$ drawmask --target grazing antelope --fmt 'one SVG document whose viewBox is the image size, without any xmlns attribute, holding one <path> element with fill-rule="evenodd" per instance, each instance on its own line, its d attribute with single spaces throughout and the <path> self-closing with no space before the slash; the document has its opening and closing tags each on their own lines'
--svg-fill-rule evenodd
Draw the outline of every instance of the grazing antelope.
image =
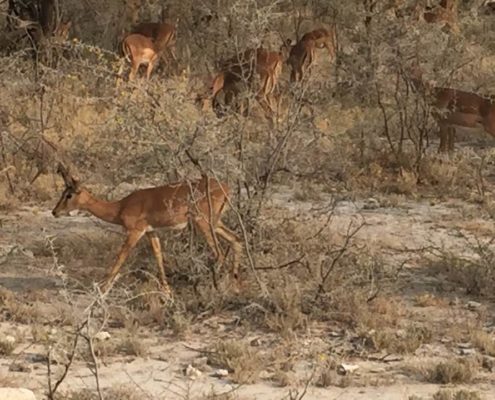
<svg viewBox="0 0 495 400">
<path fill-rule="evenodd" d="M 225 103 L 230 104 L 235 97 L 241 92 L 239 85 L 245 82 L 249 84 L 256 93 L 256 99 L 265 111 L 267 115 L 273 113 L 273 94 L 276 88 L 279 77 L 282 71 L 283 58 L 280 52 L 269 51 L 263 48 L 259 48 L 255 50 L 249 49 L 235 57 L 221 63 L 221 72 L 214 77 L 212 84 L 212 105 L 214 110 L 218 110 L 218 101 L 217 97 L 222 90 L 225 95 Z"/>
<path fill-rule="evenodd" d="M 315 54 L 315 49 L 316 45 L 313 40 L 308 40 L 304 41 L 300 40 L 295 45 L 291 46 L 292 41 L 288 38 L 287 43 L 288 48 L 290 48 L 289 55 L 287 59 L 287 63 L 291 68 L 290 80 L 293 82 L 297 82 L 302 80 L 306 72 L 308 71 L 314 60 Z"/>
<path fill-rule="evenodd" d="M 122 50 L 126 59 L 131 62 L 131 70 L 129 74 L 129 82 L 134 80 L 141 64 L 147 65 L 146 77 L 149 81 L 155 63 L 158 59 L 158 55 L 153 43 L 148 37 L 138 34 L 131 34 L 126 36 L 122 43 Z"/>
<path fill-rule="evenodd" d="M 305 33 L 301 39 L 301 41 L 306 41 L 310 40 L 314 41 L 315 47 L 320 49 L 325 48 L 327 49 L 332 62 L 335 57 L 336 53 L 336 33 L 335 28 L 328 30 L 324 28 L 321 28 Z"/>
<path fill-rule="evenodd" d="M 315 58 L 315 49 L 327 48 L 331 61 L 335 58 L 336 50 L 336 37 L 335 28 L 328 30 L 324 28 L 320 28 L 309 32 L 303 35 L 301 39 L 293 45 L 291 40 L 287 39 L 283 48 L 290 49 L 287 62 L 291 67 L 291 81 L 301 81 L 311 66 Z"/>
<path fill-rule="evenodd" d="M 439 111 L 432 113 L 439 127 L 440 144 L 437 152 L 452 152 L 454 149 L 455 135 L 455 126 L 460 127 L 473 128 L 482 127 L 486 132 L 495 137 L 495 98 L 461 90 L 433 86 L 428 83 L 423 81 L 421 70 L 417 67 L 412 70 L 411 77 L 411 82 L 414 88 L 421 91 L 431 97 L 431 105 Z"/>
<path fill-rule="evenodd" d="M 176 42 L 176 25 L 166 22 L 144 22 L 146 23 L 141 23 L 132 29 L 132 33 L 139 34 L 151 39 L 157 52 L 160 56 L 164 55 L 166 51 L 169 51 L 175 63 L 177 61 L 175 48 Z"/>
<path fill-rule="evenodd" d="M 65 188 L 52 213 L 56 218 L 68 214 L 73 210 L 81 210 L 86 211 L 107 222 L 123 226 L 127 236 L 115 262 L 108 271 L 106 278 L 100 286 L 102 293 L 107 293 L 131 251 L 145 234 L 148 238 L 158 265 L 159 280 L 165 293 L 172 295 L 165 276 L 160 241 L 155 229 L 164 228 L 175 230 L 183 230 L 191 221 L 202 234 L 213 253 L 217 261 L 221 266 L 225 257 L 218 243 L 217 235 L 225 240 L 232 246 L 234 259 L 232 273 L 234 278 L 238 281 L 238 270 L 242 248 L 240 240 L 235 233 L 226 227 L 221 220 L 222 215 L 228 207 L 229 187 L 216 179 L 204 177 L 196 181 L 175 183 L 157 187 L 137 190 L 121 200 L 115 201 L 105 201 L 95 197 L 80 185 L 79 181 L 70 175 L 66 168 L 59 164 L 58 170 L 65 182 Z"/>
<path fill-rule="evenodd" d="M 436 23 L 443 22 L 445 27 L 451 31 L 451 32 L 456 34 L 460 33 L 460 29 L 458 23 L 458 14 L 456 0 L 441 0 L 438 5 L 424 11 L 423 16 L 424 20 L 429 23 Z"/>
</svg>

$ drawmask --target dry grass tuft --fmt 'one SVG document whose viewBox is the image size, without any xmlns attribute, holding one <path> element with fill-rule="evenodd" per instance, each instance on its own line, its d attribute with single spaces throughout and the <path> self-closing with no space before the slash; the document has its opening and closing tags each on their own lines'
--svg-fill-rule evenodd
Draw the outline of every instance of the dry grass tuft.
<svg viewBox="0 0 495 400">
<path fill-rule="evenodd" d="M 440 362 L 434 366 L 426 369 L 424 373 L 426 380 L 432 383 L 445 384 L 451 384 L 449 383 L 457 384 L 468 383 L 472 381 L 476 374 L 477 367 L 474 362 L 464 359 L 451 359 L 449 360 Z"/>
<path fill-rule="evenodd" d="M 209 357 L 209 364 L 217 368 L 227 369 L 231 373 L 230 378 L 237 383 L 253 383 L 257 381 L 259 375 L 263 368 L 263 360 L 259 353 L 249 346 L 246 342 L 238 340 L 231 340 L 229 341 L 221 341 L 215 344 L 212 349 L 212 353 Z"/>
<path fill-rule="evenodd" d="M 433 395 L 433 400 L 480 400 L 482 399 L 478 392 L 472 391 L 462 390 L 454 391 L 443 389 L 441 389 Z"/>
<path fill-rule="evenodd" d="M 485 354 L 495 357 L 495 338 L 493 335 L 481 330 L 475 330 L 470 333 L 470 342 L 478 349 Z"/>
<path fill-rule="evenodd" d="M 432 333 L 427 327 L 419 326 L 414 326 L 401 330 L 393 330 L 389 329 L 373 330 L 365 335 L 365 343 L 374 351 L 386 350 L 391 353 L 404 354 L 409 354 L 414 352 L 423 344 L 429 343 L 432 339 Z"/>
</svg>

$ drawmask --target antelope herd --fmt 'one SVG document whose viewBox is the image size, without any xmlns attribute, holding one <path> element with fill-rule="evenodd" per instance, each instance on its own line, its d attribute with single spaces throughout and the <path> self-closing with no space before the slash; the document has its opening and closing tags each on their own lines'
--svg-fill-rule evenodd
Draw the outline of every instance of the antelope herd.
<svg viewBox="0 0 495 400">
<path fill-rule="evenodd" d="M 221 217 L 230 204 L 229 187 L 216 179 L 205 176 L 196 181 L 188 181 L 135 191 L 121 200 L 109 202 L 98 199 L 82 187 L 64 166 L 60 165 L 58 171 L 64 180 L 65 188 L 60 199 L 52 212 L 55 217 L 68 214 L 73 210 L 85 210 L 105 221 L 123 226 L 127 236 L 116 260 L 109 270 L 101 288 L 104 293 L 110 288 L 130 252 L 143 236 L 147 235 L 158 265 L 159 281 L 165 293 L 171 294 L 165 275 L 162 252 L 159 238 L 155 232 L 156 228 L 182 229 L 190 222 L 200 231 L 219 265 L 223 264 L 225 256 L 218 242 L 218 236 L 230 245 L 233 255 L 232 275 L 237 279 L 242 247 L 240 238 L 223 224 Z M 245 113 L 248 105 L 239 96 L 246 86 L 252 93 L 268 117 L 274 113 L 276 88 L 285 63 L 290 67 L 290 81 L 295 84 L 303 80 L 309 73 L 314 62 L 317 49 L 327 49 L 330 63 L 335 60 L 337 52 L 337 33 L 335 27 L 320 28 L 305 33 L 298 41 L 285 40 L 277 51 L 262 47 L 245 49 L 229 59 L 218 61 L 218 70 L 211 82 L 210 91 L 207 97 L 218 116 L 223 112 L 219 97 L 223 93 L 223 103 Z M 420 66 L 416 65 L 410 70 L 409 79 L 413 89 L 426 95 L 433 109 L 432 113 L 439 127 L 440 144 L 439 152 L 452 151 L 454 147 L 455 128 L 460 127 L 483 127 L 485 131 L 495 137 L 495 102 L 492 98 L 465 91 L 432 85 L 425 81 Z M 135 80 L 141 65 L 146 65 L 146 78 L 149 79 L 158 61 L 166 63 L 171 59 L 176 62 L 177 21 L 169 22 L 162 11 L 161 22 L 144 22 L 132 27 L 122 41 L 122 52 L 131 65 L 128 77 L 129 81 Z M 459 34 L 456 0 L 440 0 L 437 6 L 426 8 L 418 3 L 412 8 L 402 7 L 403 0 L 392 0 L 395 4 L 395 14 L 398 19 L 408 14 L 412 20 L 421 19 L 428 23 L 440 23 L 452 33 Z M 364 22 L 368 29 L 372 20 L 377 0 L 363 0 L 368 13 Z M 61 24 L 54 32 L 66 37 L 70 25 Z"/>
</svg>

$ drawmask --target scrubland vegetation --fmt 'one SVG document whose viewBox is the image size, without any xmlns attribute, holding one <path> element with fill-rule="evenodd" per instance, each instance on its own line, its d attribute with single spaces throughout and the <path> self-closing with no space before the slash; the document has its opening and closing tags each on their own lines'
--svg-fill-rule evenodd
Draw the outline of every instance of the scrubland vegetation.
<svg viewBox="0 0 495 400">
<path fill-rule="evenodd" d="M 487 399 L 494 394 L 495 339 L 493 289 L 495 283 L 493 139 L 480 131 L 458 130 L 455 153 L 438 155 L 437 121 L 430 97 L 411 86 L 410 66 L 420 63 L 426 82 L 482 94 L 495 94 L 494 17 L 481 1 L 457 1 L 459 35 L 439 24 L 395 15 L 393 1 L 254 0 L 178 1 L 173 0 L 83 1 L 64 0 L 59 2 L 61 20 L 73 22 L 66 42 L 48 36 L 35 54 L 25 29 L 13 33 L 6 2 L 0 4 L 0 60 L 0 309 L 0 354 L 7 362 L 0 370 L 0 386 L 25 386 L 50 399 L 238 399 L 281 399 L 366 398 L 366 390 L 391 390 L 389 399 Z M 64 186 L 55 169 L 63 161 L 91 192 L 105 199 L 117 199 L 139 188 L 198 178 L 203 172 L 229 183 L 233 193 L 226 221 L 242 239 L 241 288 L 235 291 L 229 276 L 230 253 L 222 269 L 215 265 L 203 240 L 191 229 L 180 232 L 161 232 L 167 277 L 175 296 L 172 303 L 160 293 L 153 253 L 142 243 L 123 267 L 120 279 L 105 298 L 95 288 L 123 242 L 120 229 L 81 215 L 54 220 L 50 214 Z M 306 32 L 322 27 L 336 27 L 338 49 L 332 61 L 325 49 L 316 49 L 316 61 L 301 83 L 289 82 L 289 65 L 285 64 L 275 92 L 278 104 L 269 119 L 250 90 L 240 93 L 250 99 L 247 116 L 228 107 L 218 118 L 208 99 L 212 79 L 222 61 L 249 48 L 264 47 L 278 52 L 285 39 L 299 39 Z M 160 63 L 149 79 L 126 80 L 130 68 L 119 52 L 122 33 L 140 21 L 157 21 L 164 4 L 169 17 L 177 23 L 177 63 Z M 152 371 L 146 379 L 139 371 Z"/>
</svg>

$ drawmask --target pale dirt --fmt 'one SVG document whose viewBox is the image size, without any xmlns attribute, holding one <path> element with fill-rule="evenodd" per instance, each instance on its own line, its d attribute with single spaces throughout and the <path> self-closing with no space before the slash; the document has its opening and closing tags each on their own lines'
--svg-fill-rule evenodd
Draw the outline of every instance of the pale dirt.
<svg viewBox="0 0 495 400">
<path fill-rule="evenodd" d="M 301 357 L 296 366 L 292 387 L 278 387 L 268 380 L 261 379 L 255 384 L 239 386 L 231 383 L 228 378 L 215 378 L 208 371 L 194 381 L 183 375 L 185 367 L 203 354 L 199 351 L 209 344 L 222 338 L 262 338 L 264 344 L 260 346 L 259 352 L 282 340 L 275 335 L 256 332 L 237 332 L 235 314 L 210 316 L 194 324 L 186 340 L 179 340 L 170 332 L 145 330 L 141 332 L 148 351 L 148 357 L 112 356 L 104 358 L 99 370 L 102 388 L 129 386 L 143 393 L 143 398 L 178 399 L 198 398 L 207 393 L 219 393 L 234 390 L 238 399 L 288 399 L 289 390 L 303 392 L 305 383 L 314 369 L 314 360 L 309 354 L 324 354 L 336 346 L 345 346 L 343 338 L 329 335 L 336 327 L 313 324 L 307 331 L 296 335 L 294 347 L 309 357 Z M 455 201 L 433 204 L 427 201 L 405 201 L 395 207 L 364 209 L 374 201 L 339 201 L 335 208 L 330 228 L 337 234 L 345 231 L 351 221 L 368 223 L 357 235 L 362 242 L 383 250 L 384 258 L 392 262 L 410 259 L 396 293 L 418 317 L 433 324 L 441 324 L 446 315 L 463 313 L 470 317 L 465 305 L 471 298 L 453 288 L 451 298 L 458 300 L 448 309 L 433 306 L 422 308 L 416 307 L 412 300 L 418 293 L 424 293 L 438 284 L 438 278 L 425 275 L 410 253 L 388 255 L 388 249 L 417 249 L 433 245 L 469 256 L 465 241 L 458 233 L 489 237 L 495 232 L 494 222 L 480 218 L 476 205 Z M 53 297 L 46 306 L 62 303 L 60 283 L 45 256 L 41 266 L 35 247 L 48 236 L 84 239 L 84 234 L 109 226 L 82 215 L 69 218 L 54 219 L 48 209 L 25 207 L 0 216 L 0 286 L 17 293 L 42 291 Z M 404 366 L 415 364 L 428 364 L 457 354 L 454 346 L 446 346 L 439 337 L 433 344 L 420 347 L 416 353 L 393 362 L 376 361 L 368 357 L 348 357 L 345 362 L 360 366 L 349 387 L 316 388 L 312 385 L 307 388 L 305 399 L 376 400 L 401 400 L 413 395 L 429 397 L 443 386 L 423 383 L 420 378 L 406 372 Z M 19 323 L 1 322 L 0 333 L 11 334 L 20 339 L 13 355 L 0 359 L 0 376 L 12 379 L 20 386 L 30 388 L 42 399 L 46 386 L 46 364 L 33 360 L 33 356 L 44 354 L 43 346 L 33 343 L 30 326 Z M 296 201 L 288 188 L 280 188 L 273 196 L 268 209 L 301 220 L 329 205 L 329 198 L 316 202 Z M 87 365 L 77 360 L 61 389 L 95 388 L 95 379 Z M 483 399 L 495 399 L 495 377 L 486 371 L 481 370 L 474 384 L 462 387 L 479 392 Z M 32 368 L 31 372 L 9 372 L 8 368 L 15 361 L 27 362 Z M 485 303 L 486 311 L 493 316 L 494 303 Z M 119 327 L 108 330 L 114 338 L 121 334 Z M 495 338 L 493 319 L 486 330 Z M 313 220 L 320 222 L 327 217 L 323 214 Z"/>
</svg>

